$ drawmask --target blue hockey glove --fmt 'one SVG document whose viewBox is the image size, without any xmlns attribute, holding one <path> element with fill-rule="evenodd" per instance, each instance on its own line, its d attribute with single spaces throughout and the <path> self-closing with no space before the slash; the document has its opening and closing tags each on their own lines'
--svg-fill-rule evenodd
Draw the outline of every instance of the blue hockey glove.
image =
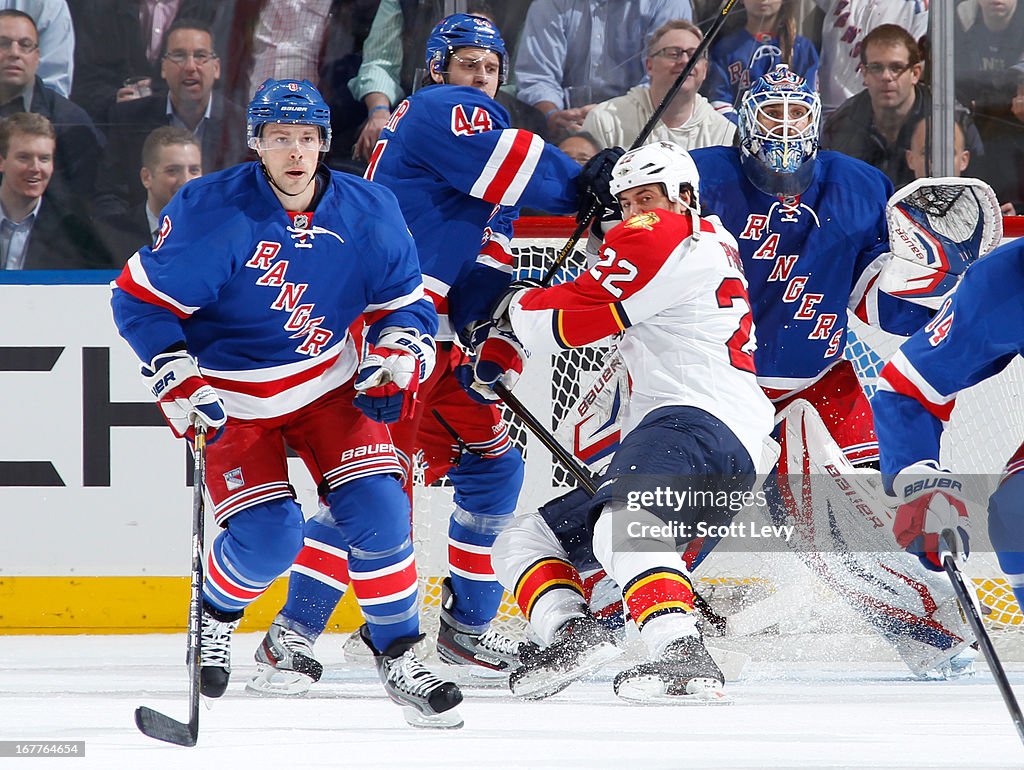
<svg viewBox="0 0 1024 770">
<path fill-rule="evenodd" d="M 471 364 L 462 364 L 454 370 L 456 378 L 472 399 L 482 403 L 492 403 L 500 399 L 492 390 L 495 383 L 500 382 L 511 391 L 515 387 L 522 373 L 524 361 L 529 355 L 507 323 L 483 322 L 475 325 L 470 334 L 473 352 Z"/>
<path fill-rule="evenodd" d="M 411 416 L 415 407 L 416 397 L 419 386 L 432 372 L 435 361 L 435 345 L 432 338 L 420 335 L 415 329 L 400 329 L 388 328 L 381 333 L 375 345 L 368 345 L 358 369 L 354 386 L 358 393 L 353 403 L 369 418 L 381 423 L 392 423 Z"/>
<path fill-rule="evenodd" d="M 585 164 L 577 180 L 578 191 L 579 195 L 577 221 L 581 221 L 595 202 L 605 209 L 614 210 L 618 208 L 617 200 L 610 190 L 610 183 L 613 166 L 625 152 L 620 146 L 602 149 Z M 602 216 L 600 209 L 597 217 Z"/>
<path fill-rule="evenodd" d="M 194 358 L 185 351 L 158 354 L 149 364 L 141 364 L 140 370 L 146 385 L 157 400 L 157 404 L 176 437 L 194 439 L 194 424 L 197 420 L 207 427 L 207 442 L 211 443 L 219 437 L 228 418 L 221 398 L 202 376 Z"/>
</svg>

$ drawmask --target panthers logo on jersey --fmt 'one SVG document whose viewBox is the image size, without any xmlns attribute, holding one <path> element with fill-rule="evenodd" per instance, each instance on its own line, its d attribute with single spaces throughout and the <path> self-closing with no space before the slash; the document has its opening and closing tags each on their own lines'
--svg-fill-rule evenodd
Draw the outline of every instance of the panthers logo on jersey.
<svg viewBox="0 0 1024 770">
<path fill-rule="evenodd" d="M 624 223 L 624 227 L 631 229 L 640 229 L 653 230 L 653 226 L 660 222 L 660 219 L 655 212 L 648 212 L 634 215 Z"/>
</svg>

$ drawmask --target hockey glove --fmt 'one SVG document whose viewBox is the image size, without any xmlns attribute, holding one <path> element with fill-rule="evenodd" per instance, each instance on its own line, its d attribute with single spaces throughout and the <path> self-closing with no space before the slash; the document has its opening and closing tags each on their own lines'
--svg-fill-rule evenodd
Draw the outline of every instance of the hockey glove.
<svg viewBox="0 0 1024 770">
<path fill-rule="evenodd" d="M 470 334 L 473 352 L 471 364 L 460 365 L 455 371 L 456 378 L 473 400 L 483 403 L 492 403 L 500 399 L 493 390 L 494 383 L 500 382 L 510 390 L 514 388 L 522 373 L 524 360 L 528 357 L 528 353 L 516 337 L 508 323 L 481 322 L 475 325 Z"/>
<path fill-rule="evenodd" d="M 950 544 L 964 560 L 969 554 L 971 522 L 963 495 L 963 486 L 958 478 L 930 463 L 922 462 L 909 466 L 898 474 L 894 482 L 894 489 L 901 502 L 897 507 L 893 528 L 898 544 L 917 557 L 925 567 L 934 571 L 942 571 L 943 567 L 939 554 L 941 533 L 948 530 L 954 532 L 956 542 Z"/>
<path fill-rule="evenodd" d="M 512 303 L 521 292 L 536 288 L 543 288 L 543 284 L 535 279 L 525 278 L 512 281 L 496 301 L 491 310 L 491 322 L 495 324 L 510 326 L 508 312 Z M 482 340 L 475 339 L 471 341 L 471 349 L 475 351 Z M 471 334 L 479 334 L 478 327 L 475 327 Z"/>
<path fill-rule="evenodd" d="M 415 406 L 416 395 L 420 385 L 432 372 L 435 361 L 435 345 L 433 339 L 414 330 L 389 328 L 381 333 L 375 345 L 368 345 L 358 369 L 354 388 L 359 392 L 353 403 L 369 418 L 381 423 L 392 423 L 410 416 Z"/>
<path fill-rule="evenodd" d="M 611 193 L 610 184 L 612 169 L 620 157 L 626 153 L 622 147 L 612 147 L 601 150 L 585 164 L 577 180 L 579 196 L 577 221 L 582 221 L 595 202 L 605 209 L 618 210 L 617 198 Z M 597 217 L 602 218 L 602 213 L 599 209 Z"/>
<path fill-rule="evenodd" d="M 208 443 L 215 441 L 223 430 L 227 417 L 223 402 L 217 393 L 203 378 L 194 358 L 185 351 L 176 351 L 157 355 L 150 363 L 139 366 L 142 376 L 176 437 L 194 439 L 194 424 L 197 420 L 207 427 Z"/>
</svg>

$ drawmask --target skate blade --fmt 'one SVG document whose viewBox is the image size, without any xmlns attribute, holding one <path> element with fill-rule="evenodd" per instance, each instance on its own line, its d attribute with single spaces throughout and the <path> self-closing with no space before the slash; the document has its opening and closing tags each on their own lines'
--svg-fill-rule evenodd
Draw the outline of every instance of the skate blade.
<svg viewBox="0 0 1024 770">
<path fill-rule="evenodd" d="M 643 705 L 701 706 L 724 705 L 732 705 L 733 699 L 712 680 L 698 679 L 692 680 L 687 684 L 688 694 L 673 695 L 666 693 L 666 684 L 658 675 L 650 674 L 636 677 L 620 684 L 616 692 L 619 697 L 628 702 Z"/>
<path fill-rule="evenodd" d="M 471 665 L 455 665 L 447 663 L 440 663 L 437 667 L 437 672 L 460 686 L 465 686 L 477 688 L 499 688 L 507 686 L 509 675 L 509 671 L 495 671 Z"/>
<path fill-rule="evenodd" d="M 257 673 L 251 677 L 245 686 L 245 691 L 250 694 L 262 697 L 300 697 L 308 692 L 312 684 L 312 679 L 305 675 L 290 671 L 280 671 L 271 666 L 264 664 L 257 664 Z"/>
<path fill-rule="evenodd" d="M 445 729 L 450 730 L 459 729 L 464 726 L 464 722 L 457 709 L 453 708 L 439 714 L 427 715 L 410 706 L 403 706 L 403 715 L 407 723 L 411 726 L 423 729 Z"/>
<path fill-rule="evenodd" d="M 595 672 L 607 663 L 623 655 L 623 649 L 609 642 L 602 642 L 581 654 L 575 667 L 568 671 L 547 668 L 539 669 L 526 678 L 522 678 L 510 685 L 513 695 L 530 700 L 539 700 L 556 694 L 574 682 Z"/>
</svg>

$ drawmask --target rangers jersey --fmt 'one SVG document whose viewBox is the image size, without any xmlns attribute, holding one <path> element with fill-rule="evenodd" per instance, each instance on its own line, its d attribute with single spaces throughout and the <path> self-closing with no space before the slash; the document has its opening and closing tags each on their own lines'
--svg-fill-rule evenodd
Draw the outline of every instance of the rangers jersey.
<svg viewBox="0 0 1024 770">
<path fill-rule="evenodd" d="M 703 91 L 714 108 L 735 123 L 737 119 L 736 107 L 738 98 L 757 80 L 783 62 L 780 41 L 776 36 L 765 34 L 752 35 L 744 27 L 728 35 L 715 44 L 709 57 L 709 65 Z M 808 83 L 817 89 L 818 53 L 809 40 L 799 35 L 794 39 L 791 59 L 787 63 L 792 71 L 802 76 Z"/>
<path fill-rule="evenodd" d="M 882 371 L 872 404 L 881 452 L 881 466 L 888 483 L 903 469 L 917 462 L 929 460 L 939 462 L 940 437 L 954 407 L 957 393 L 1001 372 L 1016 357 L 1024 354 L 1024 302 L 1021 297 L 1024 284 L 1024 240 L 1016 240 L 1000 247 L 969 267 L 956 291 L 944 303 L 934 318 L 904 343 Z M 1006 471 L 1024 470 L 1024 456 L 1018 456 L 1017 464 Z"/>
<path fill-rule="evenodd" d="M 510 241 L 520 205 L 562 214 L 575 212 L 577 204 L 576 180 L 580 165 L 532 132 L 511 128 L 507 111 L 479 89 L 437 84 L 420 90 L 397 106 L 372 153 L 366 177 L 393 190 L 415 240 L 427 293 L 435 303 L 440 319 L 439 339 L 452 339 L 472 322 L 486 318 L 491 305 L 511 279 L 512 261 Z"/>
<path fill-rule="evenodd" d="M 822 28 L 820 75 L 820 93 L 824 112 L 829 112 L 836 109 L 846 100 L 862 90 L 863 80 L 860 70 L 862 41 L 866 34 L 882 24 L 895 24 L 905 29 L 916 40 L 927 32 L 929 0 L 817 0 L 817 4 L 825 13 Z"/>
<path fill-rule="evenodd" d="M 112 309 L 117 328 L 143 362 L 183 342 L 233 417 L 249 419 L 290 414 L 351 379 L 357 366 L 357 351 L 347 328 L 364 314 L 371 325 L 366 336 L 372 343 L 386 327 L 414 328 L 427 336 L 436 331 L 436 314 L 424 294 L 415 249 L 393 195 L 378 185 L 321 167 L 316 178 L 325 187 L 314 212 L 289 213 L 281 206 L 258 163 L 247 163 L 197 179 L 181 189 L 164 210 L 158 242 L 138 250 L 113 285 Z"/>
<path fill-rule="evenodd" d="M 592 343 L 613 334 L 622 333 L 618 348 L 631 379 L 632 394 L 621 425 L 624 436 L 656 408 L 673 405 L 694 406 L 711 414 L 730 427 L 756 464 L 761 456 L 763 439 L 772 429 L 774 411 L 755 381 L 753 351 L 756 345 L 745 277 L 731 236 L 698 217 L 659 210 L 635 216 L 610 230 L 592 268 L 572 282 L 521 293 L 509 309 L 514 331 L 530 351 L 553 352 Z"/>
<path fill-rule="evenodd" d="M 690 153 L 701 175 L 701 203 L 711 212 L 720 216 L 726 229 L 737 236 L 759 335 L 756 357 L 758 380 L 774 401 L 815 382 L 842 354 L 845 344 L 848 308 L 865 321 L 897 334 L 909 335 L 927 321 L 931 311 L 876 290 L 877 273 L 890 258 L 884 209 L 893 187 L 885 176 L 865 163 L 834 152 L 818 152 L 813 180 L 803 195 L 781 199 L 758 190 L 743 173 L 738 148 L 715 147 L 694 150 Z"/>
</svg>

